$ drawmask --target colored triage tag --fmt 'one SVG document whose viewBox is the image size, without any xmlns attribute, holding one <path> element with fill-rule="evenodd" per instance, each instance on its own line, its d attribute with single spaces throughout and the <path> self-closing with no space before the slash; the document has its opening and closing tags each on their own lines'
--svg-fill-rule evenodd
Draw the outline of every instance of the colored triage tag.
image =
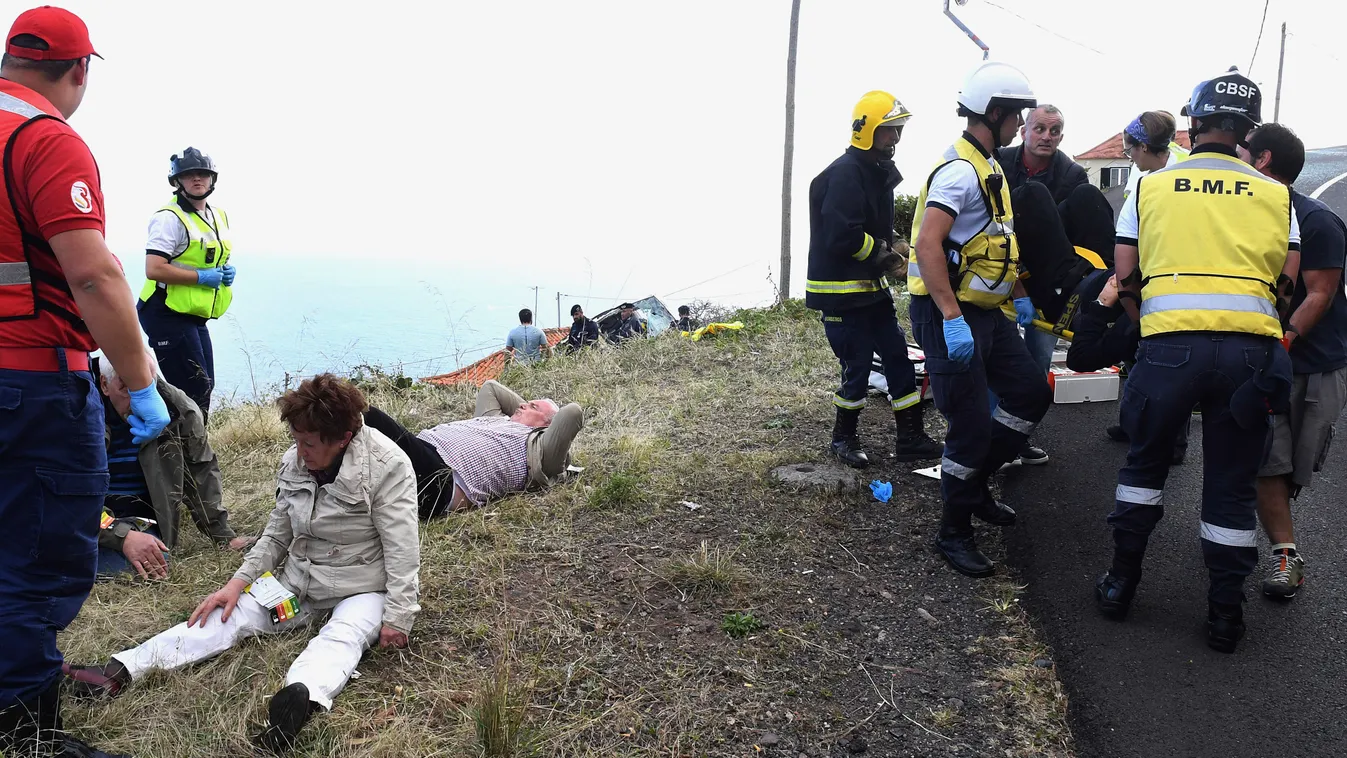
<svg viewBox="0 0 1347 758">
<path fill-rule="evenodd" d="M 112 514 L 105 510 L 102 512 L 100 520 L 100 529 L 107 529 L 113 526 L 115 519 Z"/>
<path fill-rule="evenodd" d="M 266 572 L 244 590 L 249 595 L 260 604 L 270 610 L 273 623 L 278 624 L 292 619 L 300 615 L 301 610 L 294 593 L 283 586 L 270 572 Z"/>
</svg>

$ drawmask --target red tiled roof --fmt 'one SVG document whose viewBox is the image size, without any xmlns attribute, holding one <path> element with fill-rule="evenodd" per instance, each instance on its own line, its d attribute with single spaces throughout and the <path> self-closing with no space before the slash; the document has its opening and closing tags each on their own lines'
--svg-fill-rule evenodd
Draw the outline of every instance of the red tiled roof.
<svg viewBox="0 0 1347 758">
<path fill-rule="evenodd" d="M 1123 154 L 1123 134 L 1120 132 L 1114 136 L 1085 152 L 1074 157 L 1076 161 L 1093 159 L 1114 160 L 1123 160 L 1127 158 Z M 1176 133 L 1174 141 L 1181 147 L 1188 151 L 1192 148 L 1187 130 L 1181 130 Z"/>
<path fill-rule="evenodd" d="M 499 378 L 505 367 L 506 350 L 502 349 L 491 354 L 470 365 L 449 373 L 423 378 L 424 382 L 446 386 L 469 382 L 479 387 L 489 380 Z M 570 328 L 560 327 L 543 329 L 549 344 L 554 347 L 566 339 Z"/>
</svg>

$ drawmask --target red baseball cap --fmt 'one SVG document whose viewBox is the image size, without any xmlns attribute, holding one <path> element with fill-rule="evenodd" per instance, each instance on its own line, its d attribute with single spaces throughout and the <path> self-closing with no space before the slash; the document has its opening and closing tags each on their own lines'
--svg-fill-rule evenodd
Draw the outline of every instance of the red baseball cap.
<svg viewBox="0 0 1347 758">
<path fill-rule="evenodd" d="M 6 52 L 11 56 L 33 60 L 71 60 L 83 58 L 90 55 L 101 57 L 94 50 L 89 38 L 87 26 L 78 16 L 62 8 L 51 6 L 43 6 L 23 12 L 14 22 L 6 39 Z M 43 50 L 16 46 L 11 42 L 15 37 L 23 34 L 33 35 L 47 43 L 49 49 Z"/>
</svg>

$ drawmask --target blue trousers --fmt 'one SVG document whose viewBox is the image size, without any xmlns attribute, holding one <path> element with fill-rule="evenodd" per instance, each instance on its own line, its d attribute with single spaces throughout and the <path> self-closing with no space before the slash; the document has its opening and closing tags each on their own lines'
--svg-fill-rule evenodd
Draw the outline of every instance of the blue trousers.
<svg viewBox="0 0 1347 758">
<path fill-rule="evenodd" d="M 57 648 L 57 633 L 73 621 L 95 580 L 99 516 L 108 484 L 102 400 L 89 372 L 37 372 L 0 370 L 0 522 L 6 526 L 0 557 L 0 710 L 37 697 L 61 675 L 62 656 Z"/>
<path fill-rule="evenodd" d="M 1032 327 L 1026 328 L 1023 337 L 1031 357 L 1043 376 L 1047 376 L 1051 367 L 1053 354 L 1058 338 L 1055 334 L 1049 334 Z M 995 393 L 989 390 L 988 394 L 990 408 L 993 412 L 999 403 L 999 399 Z"/>
<path fill-rule="evenodd" d="M 974 509 L 990 497 L 987 481 L 1001 466 L 1016 456 L 1052 401 L 1045 374 L 1034 362 L 1014 323 L 1000 311 L 964 306 L 962 311 L 975 341 L 975 351 L 969 365 L 949 359 L 944 337 L 942 314 L 929 296 L 912 296 L 910 310 L 914 333 L 926 356 L 925 363 L 936 405 L 948 423 L 941 469 L 941 492 L 944 505 L 942 536 L 966 536 L 972 533 L 971 516 Z M 1000 397 L 999 405 L 989 414 L 986 403 L 989 389 Z"/>
<path fill-rule="evenodd" d="M 160 302 L 139 302 L 138 309 L 140 323 L 156 356 L 160 370 L 165 380 L 185 393 L 198 405 L 204 417 L 208 416 L 211 396 L 215 382 L 215 370 L 211 337 L 204 320 L 173 312 Z"/>
<path fill-rule="evenodd" d="M 1145 550 L 1149 536 L 1163 515 L 1163 492 L 1177 435 L 1190 419 L 1193 406 L 1202 405 L 1204 464 L 1200 540 L 1210 579 L 1209 600 L 1230 605 L 1241 603 L 1243 584 L 1257 563 L 1256 477 L 1269 441 L 1270 425 L 1248 430 L 1237 424 L 1230 411 L 1231 394 L 1254 374 L 1277 344 L 1274 338 L 1234 333 L 1194 333 L 1167 333 L 1142 340 L 1120 407 L 1120 422 L 1131 440 L 1126 465 L 1119 471 L 1115 509 L 1107 520 L 1114 530 L 1115 545 L 1120 554 L 1140 555 Z"/>
<path fill-rule="evenodd" d="M 879 355 L 883 363 L 893 410 L 901 410 L 919 404 L 921 399 L 915 385 L 915 370 L 908 356 L 906 339 L 898 323 L 892 302 L 886 301 L 864 307 L 843 311 L 825 312 L 822 319 L 826 336 L 834 353 L 841 364 L 842 382 L 834 398 L 834 404 L 839 408 L 857 410 L 864 407 L 869 389 L 869 378 L 875 353 Z"/>
</svg>

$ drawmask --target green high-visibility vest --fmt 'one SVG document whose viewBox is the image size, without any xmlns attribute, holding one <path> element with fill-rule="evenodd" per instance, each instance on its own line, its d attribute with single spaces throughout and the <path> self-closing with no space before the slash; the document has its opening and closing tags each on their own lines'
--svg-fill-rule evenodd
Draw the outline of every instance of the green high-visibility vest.
<svg viewBox="0 0 1347 758">
<path fill-rule="evenodd" d="M 187 268 L 200 269 L 221 267 L 228 262 L 232 248 L 227 217 L 222 209 L 212 208 L 216 225 L 212 226 L 197 213 L 187 213 L 179 206 L 176 197 L 160 210 L 172 212 L 179 220 L 187 231 L 189 242 L 184 252 L 174 259 L 173 263 Z M 158 288 L 166 292 L 166 304 L 172 311 L 207 319 L 217 319 L 225 313 L 232 301 L 232 287 L 222 285 L 217 289 L 197 284 L 172 284 L 147 280 L 140 295 L 141 301 L 148 301 Z"/>
</svg>

